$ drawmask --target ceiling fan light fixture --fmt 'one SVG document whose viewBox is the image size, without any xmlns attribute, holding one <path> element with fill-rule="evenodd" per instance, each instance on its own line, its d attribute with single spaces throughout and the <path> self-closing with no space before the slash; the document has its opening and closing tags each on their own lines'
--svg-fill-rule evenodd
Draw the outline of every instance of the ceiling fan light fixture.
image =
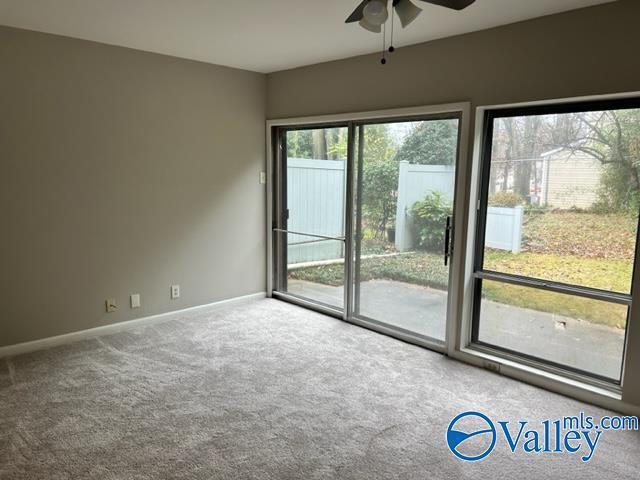
<svg viewBox="0 0 640 480">
<path fill-rule="evenodd" d="M 367 23 L 371 25 L 380 26 L 385 23 L 388 18 L 387 0 L 371 0 L 364 6 L 363 13 L 363 18 Z"/>
<path fill-rule="evenodd" d="M 409 0 L 400 0 L 395 6 L 396 15 L 397 14 L 403 28 L 407 26 L 416 19 L 418 15 L 423 11 L 416 6 Z"/>
<path fill-rule="evenodd" d="M 377 25 L 371 24 L 364 18 L 363 19 L 359 21 L 359 25 L 363 28 L 374 33 L 380 33 L 382 30 L 381 25 Z"/>
</svg>

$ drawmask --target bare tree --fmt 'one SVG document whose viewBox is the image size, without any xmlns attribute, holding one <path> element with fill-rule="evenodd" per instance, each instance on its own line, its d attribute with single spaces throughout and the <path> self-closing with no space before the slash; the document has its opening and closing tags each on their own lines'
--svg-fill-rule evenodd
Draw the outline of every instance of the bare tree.
<svg viewBox="0 0 640 480">
<path fill-rule="evenodd" d="M 534 161 L 546 147 L 547 139 L 544 128 L 543 116 L 521 116 L 519 117 L 509 117 L 500 119 L 497 125 L 497 131 L 494 137 L 494 154 L 492 159 L 496 164 L 501 163 L 500 168 L 492 169 L 493 180 L 495 184 L 499 175 L 502 179 L 506 190 L 508 180 L 513 177 L 513 190 L 523 198 L 527 198 L 530 194 L 532 176 L 534 172 Z"/>
<path fill-rule="evenodd" d="M 640 191 L 640 110 L 612 110 L 597 112 L 587 112 L 558 116 L 564 118 L 558 121 L 563 124 L 555 133 L 555 140 L 558 146 L 563 147 L 572 152 L 581 152 L 599 161 L 603 166 L 617 170 L 621 175 L 617 176 L 620 184 L 615 186 L 619 191 L 626 191 L 633 196 L 637 196 Z"/>
</svg>

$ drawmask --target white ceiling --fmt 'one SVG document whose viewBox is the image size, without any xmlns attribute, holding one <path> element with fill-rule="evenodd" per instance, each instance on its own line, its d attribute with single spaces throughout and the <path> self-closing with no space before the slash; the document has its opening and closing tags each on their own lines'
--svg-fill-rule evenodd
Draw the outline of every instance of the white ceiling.
<svg viewBox="0 0 640 480">
<path fill-rule="evenodd" d="M 344 25 L 344 20 L 361 0 L 0 0 L 0 24 L 122 46 L 261 72 L 270 72 L 378 51 L 381 47 L 381 36 L 364 30 L 356 24 Z M 613 0 L 478 0 L 464 11 L 458 12 L 414 0 L 424 11 L 406 30 L 396 29 L 396 46 L 408 45 L 574 9 L 609 2 Z"/>
</svg>

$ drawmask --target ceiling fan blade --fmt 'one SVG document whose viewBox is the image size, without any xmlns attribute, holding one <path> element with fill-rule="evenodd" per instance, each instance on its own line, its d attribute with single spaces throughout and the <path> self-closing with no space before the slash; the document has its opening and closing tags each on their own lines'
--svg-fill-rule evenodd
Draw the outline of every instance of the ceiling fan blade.
<svg viewBox="0 0 640 480">
<path fill-rule="evenodd" d="M 352 13 L 345 21 L 345 23 L 350 23 L 357 22 L 363 19 L 364 15 L 364 8 L 369 1 L 370 0 L 363 0 Z"/>
<path fill-rule="evenodd" d="M 382 29 L 381 25 L 375 25 L 370 23 L 364 18 L 362 18 L 359 23 L 361 27 L 374 33 L 379 33 L 383 30 Z"/>
<path fill-rule="evenodd" d="M 470 5 L 476 1 L 474 0 L 420 0 L 427 3 L 438 5 L 456 10 L 462 10 Z"/>
<path fill-rule="evenodd" d="M 416 6 L 409 0 L 398 0 L 393 3 L 396 12 L 403 28 L 410 24 L 422 11 L 421 9 Z"/>
</svg>

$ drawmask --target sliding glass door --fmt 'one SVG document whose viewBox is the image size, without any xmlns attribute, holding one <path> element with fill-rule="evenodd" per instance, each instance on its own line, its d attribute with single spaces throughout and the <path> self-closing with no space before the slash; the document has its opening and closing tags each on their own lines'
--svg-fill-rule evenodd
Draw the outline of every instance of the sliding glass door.
<svg viewBox="0 0 640 480">
<path fill-rule="evenodd" d="M 456 168 L 459 140 L 459 119 L 454 116 L 440 116 L 435 118 L 361 124 L 357 126 L 358 140 L 356 144 L 357 173 L 355 238 L 354 303 L 354 316 L 437 342 L 445 342 L 447 323 L 451 235 Z"/>
<path fill-rule="evenodd" d="M 277 178 L 274 244 L 276 248 L 277 270 L 276 289 L 280 292 L 333 309 L 340 310 L 344 309 L 345 261 L 345 234 L 348 128 L 342 125 L 323 128 L 282 129 L 279 134 L 279 153 L 276 168 Z"/>
<path fill-rule="evenodd" d="M 449 306 L 449 279 L 456 169 L 460 139 L 460 113 L 446 113 L 435 116 L 402 119 L 351 122 L 333 125 L 284 127 L 276 129 L 275 137 L 273 238 L 274 252 L 274 295 L 324 311 L 361 324 L 430 345 L 445 345 Z"/>
<path fill-rule="evenodd" d="M 476 345 L 550 366 L 598 378 L 607 382 L 620 383 L 636 253 L 640 199 L 640 102 L 618 101 L 487 111 L 480 209 L 476 244 L 474 313 L 472 340 Z"/>
</svg>

